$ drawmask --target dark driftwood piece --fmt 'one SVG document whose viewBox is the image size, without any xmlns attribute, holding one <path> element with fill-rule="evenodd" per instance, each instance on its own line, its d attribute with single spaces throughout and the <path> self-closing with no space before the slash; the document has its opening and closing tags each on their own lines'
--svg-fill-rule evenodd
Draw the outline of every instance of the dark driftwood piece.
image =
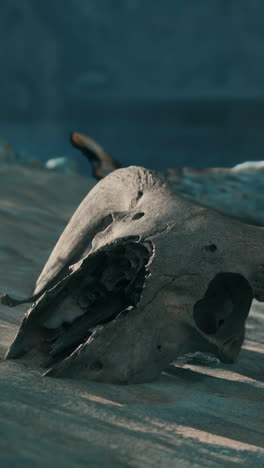
<svg viewBox="0 0 264 468">
<path fill-rule="evenodd" d="M 98 180 L 103 178 L 110 173 L 117 169 L 121 167 L 120 163 L 111 156 L 96 142 L 91 138 L 87 136 L 80 134 L 76 132 L 73 132 L 70 138 L 72 145 L 81 151 L 92 165 L 92 175 Z"/>
<path fill-rule="evenodd" d="M 35 290 L 36 301 L 27 312 L 17 335 L 7 354 L 7 358 L 24 358 L 46 368 L 46 375 L 82 378 L 118 383 L 151 381 L 178 356 L 186 352 L 201 351 L 212 352 L 223 362 L 233 362 L 237 357 L 244 339 L 245 323 L 253 297 L 264 302 L 264 228 L 244 224 L 182 198 L 176 194 L 158 173 L 134 166 L 128 168 L 116 170 L 101 181 L 91 190 L 78 208 L 58 241 L 37 282 Z M 6 296 L 2 296 L 2 302 L 12 301 Z"/>
</svg>

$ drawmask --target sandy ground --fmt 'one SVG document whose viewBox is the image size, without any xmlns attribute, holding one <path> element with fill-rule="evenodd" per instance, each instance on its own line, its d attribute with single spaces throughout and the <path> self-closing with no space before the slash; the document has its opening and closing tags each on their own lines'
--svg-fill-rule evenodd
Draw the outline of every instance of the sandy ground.
<svg viewBox="0 0 264 468">
<path fill-rule="evenodd" d="M 220 364 L 216 359 L 197 353 L 179 360 L 160 376 L 159 380 L 151 384 L 122 386 L 66 379 L 42 378 L 40 369 L 31 367 L 18 361 L 0 361 L 0 466 L 4 468 L 21 466 L 32 467 L 147 467 L 229 467 L 242 466 L 259 467 L 264 466 L 264 382 L 264 306 L 255 302 L 249 315 L 246 341 L 237 364 L 229 366 Z M 36 279 L 51 249 L 73 211 L 94 182 L 74 175 L 66 175 L 17 167 L 0 169 L 0 290 L 22 297 L 31 293 Z M 0 306 L 0 357 L 4 357 L 5 352 L 16 332 L 27 306 L 10 309 Z"/>
</svg>

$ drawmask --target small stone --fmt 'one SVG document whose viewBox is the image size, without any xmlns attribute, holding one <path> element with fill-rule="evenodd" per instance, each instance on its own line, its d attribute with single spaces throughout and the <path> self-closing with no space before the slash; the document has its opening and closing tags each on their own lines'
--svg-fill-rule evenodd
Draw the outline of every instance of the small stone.
<svg viewBox="0 0 264 468">
<path fill-rule="evenodd" d="M 76 173 L 78 172 L 77 163 L 73 160 L 69 158 L 65 157 L 58 157 L 56 158 L 52 158 L 46 161 L 45 164 L 45 168 L 49 170 L 66 173 Z"/>
</svg>

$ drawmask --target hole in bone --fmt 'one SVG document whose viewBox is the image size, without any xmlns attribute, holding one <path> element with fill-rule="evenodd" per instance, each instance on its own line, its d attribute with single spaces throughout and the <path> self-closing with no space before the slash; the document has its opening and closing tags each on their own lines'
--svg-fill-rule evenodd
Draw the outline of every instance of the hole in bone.
<svg viewBox="0 0 264 468">
<path fill-rule="evenodd" d="M 75 300 L 72 296 L 67 296 L 64 301 L 58 304 L 56 308 L 56 314 L 52 315 L 44 324 L 45 327 L 52 329 L 56 329 L 62 325 L 62 323 L 72 323 L 76 319 L 83 314 L 83 312 L 78 305 Z"/>
<path fill-rule="evenodd" d="M 143 196 L 143 192 L 142 191 L 138 191 L 137 198 L 138 199 L 142 197 Z"/>
<path fill-rule="evenodd" d="M 148 272 L 145 266 L 153 253 L 153 249 L 148 244 L 144 245 L 140 243 L 126 242 L 94 255 L 86 265 L 86 269 L 80 268 L 75 273 L 75 275 L 60 294 L 51 310 L 50 317 L 45 321 L 44 325 L 48 334 L 44 344 L 42 339 L 42 351 L 48 356 L 44 365 L 49 366 L 59 362 L 73 352 L 78 346 L 86 341 L 97 327 L 107 323 L 124 311 L 132 310 L 140 300 Z"/>
<path fill-rule="evenodd" d="M 145 214 L 144 212 L 139 212 L 135 214 L 134 214 L 132 218 L 130 219 L 134 220 L 137 220 L 143 217 Z"/>
<path fill-rule="evenodd" d="M 207 246 L 205 246 L 205 250 L 212 252 L 215 252 L 217 250 L 217 246 L 215 244 L 211 244 Z"/>
<path fill-rule="evenodd" d="M 101 361 L 98 360 L 94 362 L 90 365 L 90 369 L 93 370 L 98 371 L 102 369 L 103 367 L 103 365 Z"/>
<path fill-rule="evenodd" d="M 223 272 L 217 274 L 209 284 L 204 296 L 195 303 L 193 310 L 193 317 L 197 326 L 203 333 L 210 334 L 215 334 L 220 330 L 227 334 L 227 339 L 229 338 L 229 334 L 235 331 L 239 333 L 249 312 L 253 296 L 252 288 L 246 278 L 239 274 L 228 272 Z"/>
</svg>

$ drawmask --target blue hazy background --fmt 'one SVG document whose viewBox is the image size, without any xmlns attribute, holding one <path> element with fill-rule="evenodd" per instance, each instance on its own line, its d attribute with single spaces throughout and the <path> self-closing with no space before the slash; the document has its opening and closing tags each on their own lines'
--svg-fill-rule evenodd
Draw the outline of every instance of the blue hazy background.
<svg viewBox="0 0 264 468">
<path fill-rule="evenodd" d="M 0 138 L 9 141 L 17 150 L 31 153 L 44 160 L 59 156 L 74 157 L 86 167 L 81 155 L 69 145 L 69 134 L 72 130 L 86 133 L 97 140 L 124 165 L 138 164 L 157 169 L 186 166 L 200 167 L 217 166 L 230 166 L 242 161 L 264 159 L 264 23 L 264 0 L 45 0 L 0 0 Z"/>
</svg>

